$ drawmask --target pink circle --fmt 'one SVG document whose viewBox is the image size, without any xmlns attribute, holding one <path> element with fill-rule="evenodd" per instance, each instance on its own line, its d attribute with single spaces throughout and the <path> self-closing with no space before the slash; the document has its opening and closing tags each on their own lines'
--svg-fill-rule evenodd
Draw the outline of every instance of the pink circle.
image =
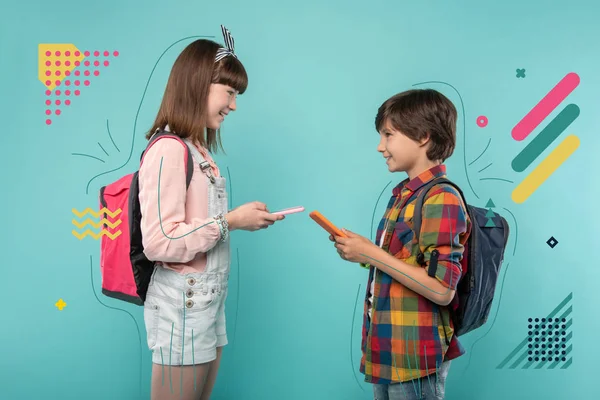
<svg viewBox="0 0 600 400">
<path fill-rule="evenodd" d="M 52 53 L 50 51 L 46 51 L 45 55 L 49 57 L 49 55 L 50 57 Z"/>
<path fill-rule="evenodd" d="M 94 70 L 94 75 L 97 76 L 99 76 L 100 73 L 97 69 L 95 72 Z"/>
<path fill-rule="evenodd" d="M 56 100 L 55 103 L 58 107 L 61 103 L 61 101 L 60 100 Z"/>
<path fill-rule="evenodd" d="M 89 86 L 90 82 L 89 80 L 85 80 L 84 82 L 85 86 Z"/>
<path fill-rule="evenodd" d="M 76 65 L 74 66 L 79 66 L 80 65 L 80 61 L 78 60 L 76 60 L 74 64 Z"/>
<path fill-rule="evenodd" d="M 100 64 L 100 62 L 96 60 L 94 63 L 94 66 L 99 66 Z"/>
<path fill-rule="evenodd" d="M 89 76 L 90 75 L 90 71 L 88 70 L 87 69 L 84 73 L 85 76 Z"/>
<path fill-rule="evenodd" d="M 66 61 L 65 64 L 66 66 L 70 66 L 71 64 L 71 62 L 70 61 Z"/>
<path fill-rule="evenodd" d="M 60 80 L 56 80 L 55 83 L 56 86 L 60 86 L 61 83 Z"/>
<path fill-rule="evenodd" d="M 60 61 L 56 61 L 55 64 L 56 66 L 60 66 L 61 64 L 61 62 Z"/>
<path fill-rule="evenodd" d="M 50 104 L 51 106 L 51 100 L 46 100 L 45 104 L 49 106 Z"/>
<path fill-rule="evenodd" d="M 60 115 L 61 113 L 61 112 L 58 108 L 55 112 L 56 115 Z"/>
<path fill-rule="evenodd" d="M 49 119 L 47 119 L 46 122 L 47 125 L 50 125 L 51 124 L 51 120 Z"/>
<path fill-rule="evenodd" d="M 68 76 L 72 75 L 71 74 L 71 71 L 67 70 L 66 72 L 65 70 L 65 75 Z"/>
<path fill-rule="evenodd" d="M 94 51 L 94 56 L 97 57 L 100 55 L 99 51 Z"/>
<path fill-rule="evenodd" d="M 78 80 L 77 80 L 74 82 L 75 86 L 79 86 L 80 85 L 80 81 Z"/>
<path fill-rule="evenodd" d="M 66 51 L 65 54 L 65 56 L 70 57 L 71 54 L 70 51 Z"/>
<path fill-rule="evenodd" d="M 76 51 L 75 54 L 76 57 L 79 57 L 81 55 L 80 51 Z"/>
<path fill-rule="evenodd" d="M 477 125 L 482 128 L 487 126 L 488 124 L 488 118 L 485 116 L 479 116 L 477 119 Z"/>
<path fill-rule="evenodd" d="M 45 65 L 47 66 L 51 66 L 51 62 L 50 61 L 46 61 Z"/>
<path fill-rule="evenodd" d="M 71 93 L 70 90 L 66 90 L 65 93 L 66 96 L 70 96 Z"/>
<path fill-rule="evenodd" d="M 51 114 L 51 110 L 47 109 L 46 111 L 46 115 L 50 115 Z"/>
<path fill-rule="evenodd" d="M 61 71 L 59 70 L 58 69 L 55 73 L 56 76 L 60 76 L 61 75 Z"/>
<path fill-rule="evenodd" d="M 79 90 L 75 90 L 75 92 L 74 92 L 76 96 L 79 96 L 80 95 L 80 91 Z"/>
<path fill-rule="evenodd" d="M 61 95 L 61 91 L 59 90 L 57 90 L 56 93 L 57 96 L 60 96 Z"/>
<path fill-rule="evenodd" d="M 88 60 L 87 59 L 84 63 L 85 66 L 89 66 L 90 65 L 90 61 Z"/>
<path fill-rule="evenodd" d="M 47 70 L 46 72 L 46 76 L 50 76 L 51 75 L 51 71 Z"/>
<path fill-rule="evenodd" d="M 80 71 L 78 70 L 76 70 L 75 73 L 76 76 L 80 76 Z"/>
<path fill-rule="evenodd" d="M 50 86 L 51 85 L 51 81 L 49 80 L 48 80 L 45 82 L 46 86 Z"/>
<path fill-rule="evenodd" d="M 66 80 L 65 83 L 66 86 L 70 86 L 71 82 L 70 80 Z"/>
<path fill-rule="evenodd" d="M 48 96 L 52 95 L 51 94 L 51 91 L 50 90 L 46 90 L 45 94 Z"/>
<path fill-rule="evenodd" d="M 61 52 L 60 51 L 56 51 L 55 54 L 58 58 L 61 54 Z"/>
<path fill-rule="evenodd" d="M 107 60 L 105 61 L 104 62 L 104 66 L 107 66 L 105 67 L 109 66 L 109 61 Z"/>
<path fill-rule="evenodd" d="M 117 57 L 119 56 L 119 52 L 118 51 L 114 51 L 113 54 L 116 58 Z"/>
<path fill-rule="evenodd" d="M 103 55 L 106 57 L 108 57 L 110 55 L 109 51 L 104 51 Z"/>
<path fill-rule="evenodd" d="M 71 101 L 69 100 L 65 100 L 65 103 L 67 106 L 71 104 Z"/>
<path fill-rule="evenodd" d="M 85 57 L 89 57 L 90 53 L 89 51 L 85 51 L 84 53 Z"/>
</svg>

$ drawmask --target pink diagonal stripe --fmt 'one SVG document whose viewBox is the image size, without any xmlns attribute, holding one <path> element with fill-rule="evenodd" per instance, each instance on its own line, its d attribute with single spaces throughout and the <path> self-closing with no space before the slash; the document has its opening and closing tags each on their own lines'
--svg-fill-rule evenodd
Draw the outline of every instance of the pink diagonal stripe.
<svg viewBox="0 0 600 400">
<path fill-rule="evenodd" d="M 512 129 L 512 136 L 515 140 L 520 141 L 524 139 L 551 113 L 580 83 L 580 77 L 575 73 L 568 73 L 537 105 Z"/>
</svg>

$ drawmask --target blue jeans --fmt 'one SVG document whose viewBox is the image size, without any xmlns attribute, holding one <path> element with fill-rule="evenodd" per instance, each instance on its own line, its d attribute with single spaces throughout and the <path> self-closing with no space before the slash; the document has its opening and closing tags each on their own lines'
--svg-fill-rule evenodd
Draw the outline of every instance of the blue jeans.
<svg viewBox="0 0 600 400">
<path fill-rule="evenodd" d="M 443 400 L 445 393 L 445 385 L 446 379 L 450 365 L 450 361 L 445 361 L 440 366 L 436 374 L 406 382 L 390 384 L 373 384 L 374 396 L 374 400 Z"/>
</svg>

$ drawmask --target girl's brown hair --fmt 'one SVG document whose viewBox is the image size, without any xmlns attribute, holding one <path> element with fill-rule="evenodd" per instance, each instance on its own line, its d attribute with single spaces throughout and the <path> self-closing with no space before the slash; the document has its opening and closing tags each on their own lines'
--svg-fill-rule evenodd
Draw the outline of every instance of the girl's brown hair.
<svg viewBox="0 0 600 400">
<path fill-rule="evenodd" d="M 189 138 L 198 143 L 212 152 L 222 149 L 222 145 L 219 132 L 206 127 L 208 96 L 211 84 L 216 83 L 230 86 L 243 95 L 248 84 L 248 77 L 244 67 L 238 59 L 230 55 L 215 63 L 216 52 L 222 46 L 212 41 L 204 39 L 199 39 L 188 45 L 177 58 L 172 68 L 165 91 L 157 116 L 153 125 L 146 135 L 147 140 L 151 137 L 157 129 L 164 129 L 168 123 L 171 131 L 183 138 Z"/>
</svg>

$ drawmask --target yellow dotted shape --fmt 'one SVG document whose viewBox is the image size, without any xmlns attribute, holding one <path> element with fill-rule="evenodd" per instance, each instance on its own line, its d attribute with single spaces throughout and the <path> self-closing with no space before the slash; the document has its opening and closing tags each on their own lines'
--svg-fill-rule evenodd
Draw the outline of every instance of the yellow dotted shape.
<svg viewBox="0 0 600 400">
<path fill-rule="evenodd" d="M 69 73 L 77 67 L 75 61 L 81 62 L 85 57 L 83 53 L 73 44 L 39 44 L 38 49 L 38 78 L 49 90 L 53 90 L 57 86 L 56 81 L 62 82 L 67 76 L 67 70 Z M 50 74 L 48 76 L 48 70 Z"/>
</svg>

